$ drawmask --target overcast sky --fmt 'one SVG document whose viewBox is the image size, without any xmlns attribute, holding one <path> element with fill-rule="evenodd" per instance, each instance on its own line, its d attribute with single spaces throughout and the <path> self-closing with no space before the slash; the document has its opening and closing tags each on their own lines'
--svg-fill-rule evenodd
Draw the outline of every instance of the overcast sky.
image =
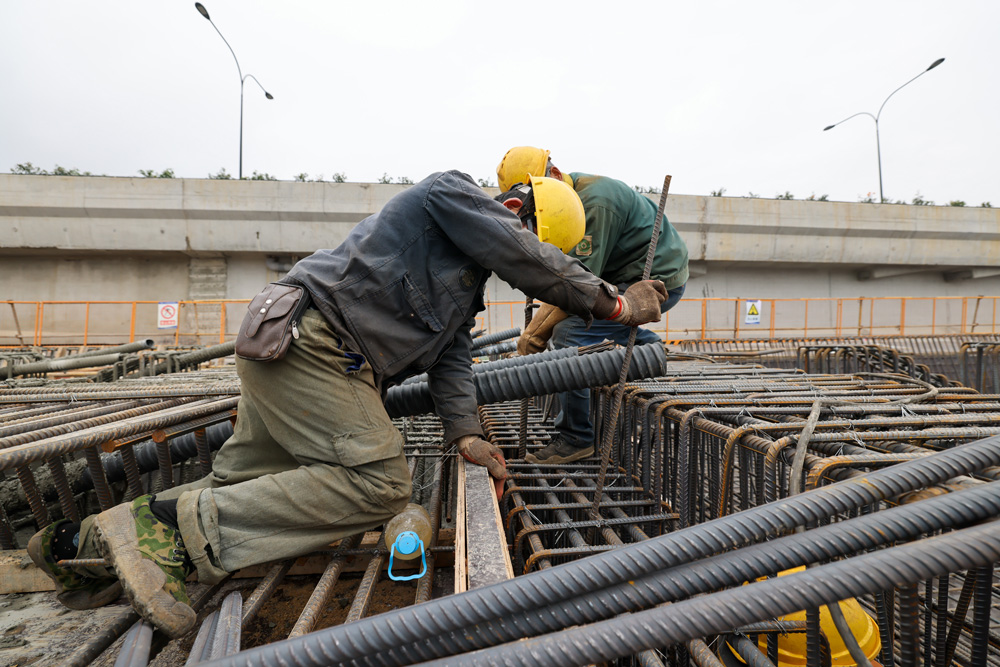
<svg viewBox="0 0 1000 667">
<path fill-rule="evenodd" d="M 494 3 L 479 1 L 205 0 L 211 18 L 235 52 L 244 75 L 254 75 L 275 98 L 267 101 L 252 79 L 244 83 L 243 176 L 259 170 L 289 181 L 301 172 L 328 180 L 338 171 L 350 181 L 375 181 L 384 175 L 416 179 L 450 167 L 496 183 L 495 166 L 509 147 L 524 144 L 546 147 L 563 170 L 605 174 L 638 186 L 658 186 L 669 172 L 674 194 L 706 194 L 724 187 L 726 196 L 827 195 L 833 200 L 854 201 L 879 190 L 875 122 L 862 115 L 826 133 L 822 128 L 863 110 L 875 114 L 888 95 L 942 56 L 947 61 L 897 92 L 885 106 L 879 121 L 885 197 L 1000 204 L 1000 3 L 995 0 L 737 1 L 574 2 Z M 150 1 L 0 0 L 0 173 L 27 161 L 50 171 L 57 165 L 113 176 L 137 176 L 140 169 L 173 169 L 178 177 L 204 178 L 223 168 L 236 175 L 239 155 L 240 81 L 233 57 L 217 33 L 188 0 Z"/>
</svg>

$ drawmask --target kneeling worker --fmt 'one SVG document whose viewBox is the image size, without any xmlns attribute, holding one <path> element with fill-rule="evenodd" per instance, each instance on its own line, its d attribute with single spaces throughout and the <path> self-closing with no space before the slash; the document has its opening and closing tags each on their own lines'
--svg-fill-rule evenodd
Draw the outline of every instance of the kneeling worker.
<svg viewBox="0 0 1000 667">
<path fill-rule="evenodd" d="M 585 321 L 610 318 L 627 326 L 657 320 L 666 291 L 658 280 L 635 284 L 623 295 L 553 245 L 539 241 L 540 229 L 573 245 L 583 236 L 583 208 L 573 190 L 557 179 L 534 179 L 517 216 L 491 198 L 464 173 L 450 171 L 434 174 L 392 198 L 381 211 L 357 224 L 339 248 L 317 251 L 296 264 L 281 284 L 302 286 L 312 302 L 292 331 L 296 335 L 282 359 L 267 362 L 236 359 L 242 389 L 234 435 L 219 450 L 210 476 L 154 496 L 145 495 L 84 520 L 80 527 L 62 520 L 37 533 L 28 547 L 34 561 L 55 580 L 60 600 L 82 609 L 114 600 L 119 581 L 137 613 L 174 638 L 187 633 L 196 621 L 185 588 L 185 578 L 196 570 L 201 583 L 216 583 L 236 570 L 264 562 L 292 558 L 324 548 L 340 538 L 377 527 L 404 509 L 412 491 L 401 438 L 381 402 L 387 387 L 426 371 L 436 413 L 444 424 L 444 439 L 470 461 L 486 466 L 495 478 L 505 477 L 501 451 L 482 437 L 472 376 L 471 331 L 476 313 L 484 309 L 484 287 L 492 271 L 516 288 L 562 308 Z M 94 557 L 100 551 L 111 569 L 73 570 L 57 566 L 58 559 Z"/>
</svg>

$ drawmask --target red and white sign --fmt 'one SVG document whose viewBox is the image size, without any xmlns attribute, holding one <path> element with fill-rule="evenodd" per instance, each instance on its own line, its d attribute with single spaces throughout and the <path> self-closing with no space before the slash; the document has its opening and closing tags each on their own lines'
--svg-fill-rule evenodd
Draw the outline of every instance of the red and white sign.
<svg viewBox="0 0 1000 667">
<path fill-rule="evenodd" d="M 157 325 L 159 329 L 174 328 L 178 327 L 178 320 L 179 306 L 178 302 L 159 302 L 158 307 L 158 321 Z"/>
</svg>

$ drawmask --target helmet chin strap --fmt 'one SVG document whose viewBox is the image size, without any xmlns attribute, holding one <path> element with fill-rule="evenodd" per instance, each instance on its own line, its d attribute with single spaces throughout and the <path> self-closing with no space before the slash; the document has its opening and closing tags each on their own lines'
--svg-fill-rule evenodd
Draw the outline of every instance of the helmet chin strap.
<svg viewBox="0 0 1000 667">
<path fill-rule="evenodd" d="M 522 224 L 522 228 L 527 229 L 537 236 L 538 234 L 537 223 L 537 219 L 533 211 L 532 214 L 528 216 L 522 217 L 519 215 Z"/>
</svg>

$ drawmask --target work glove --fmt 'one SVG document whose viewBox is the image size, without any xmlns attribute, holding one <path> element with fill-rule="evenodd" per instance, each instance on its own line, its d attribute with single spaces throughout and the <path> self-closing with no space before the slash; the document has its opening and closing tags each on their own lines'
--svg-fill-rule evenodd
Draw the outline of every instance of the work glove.
<svg viewBox="0 0 1000 667">
<path fill-rule="evenodd" d="M 506 476 L 506 468 L 504 456 L 498 447 L 476 435 L 466 435 L 458 438 L 456 443 L 459 453 L 469 462 L 486 467 L 490 475 L 497 480 L 503 480 Z"/>
<path fill-rule="evenodd" d="M 520 355 L 528 355 L 543 351 L 552 335 L 555 325 L 570 316 L 558 307 L 543 303 L 534 315 L 519 339 L 517 345 L 517 350 Z"/>
<path fill-rule="evenodd" d="M 607 319 L 628 326 L 636 326 L 657 321 L 661 318 L 660 306 L 668 297 L 667 289 L 660 280 L 646 280 L 636 283 L 629 287 L 624 294 L 618 297 L 619 309 Z"/>
</svg>

